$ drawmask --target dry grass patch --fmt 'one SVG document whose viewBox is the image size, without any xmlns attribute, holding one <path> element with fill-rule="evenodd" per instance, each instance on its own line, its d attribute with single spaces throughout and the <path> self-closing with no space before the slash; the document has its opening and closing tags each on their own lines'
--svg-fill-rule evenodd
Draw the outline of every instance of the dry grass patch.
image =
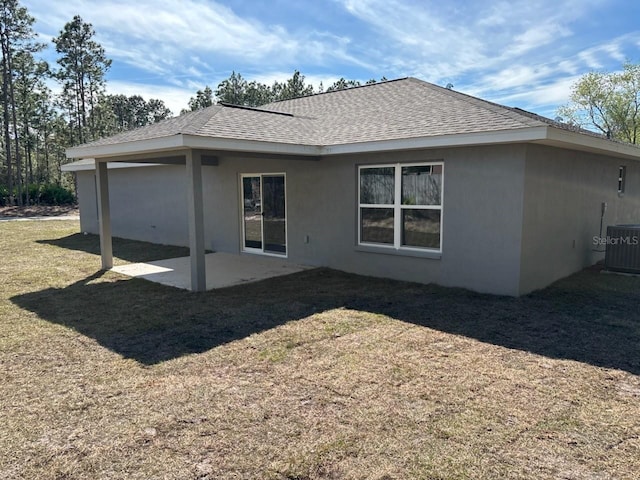
<svg viewBox="0 0 640 480">
<path fill-rule="evenodd" d="M 0 368 L 3 373 L 0 401 L 0 479 L 79 478 L 173 479 L 254 478 L 281 479 L 455 479 L 472 478 L 635 479 L 640 466 L 640 317 L 638 310 L 640 279 L 600 274 L 592 268 L 540 292 L 518 299 L 478 295 L 466 291 L 360 277 L 322 269 L 199 295 L 110 273 L 98 274 L 97 238 L 75 235 L 76 222 L 1 223 Z M 140 261 L 185 253 L 178 249 L 117 240 L 113 247 L 120 260 Z"/>
</svg>

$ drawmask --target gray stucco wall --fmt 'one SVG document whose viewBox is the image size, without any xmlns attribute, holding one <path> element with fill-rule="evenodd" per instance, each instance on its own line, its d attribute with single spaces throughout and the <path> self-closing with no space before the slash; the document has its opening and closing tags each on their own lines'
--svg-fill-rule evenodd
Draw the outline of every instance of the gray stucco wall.
<svg viewBox="0 0 640 480">
<path fill-rule="evenodd" d="M 80 209 L 80 227 L 82 232 L 98 234 L 98 221 L 96 191 L 95 176 L 95 170 L 89 171 L 77 171 L 76 176 L 77 181 L 76 184 L 78 201 Z"/>
<path fill-rule="evenodd" d="M 468 288 L 482 292 L 510 295 L 519 295 L 545 286 L 603 257 L 593 252 L 593 236 L 599 234 L 600 206 L 603 201 L 609 203 L 604 225 L 640 221 L 640 172 L 636 163 L 542 146 L 519 144 L 331 157 L 319 161 L 221 157 L 218 166 L 203 166 L 205 247 L 218 251 L 241 253 L 240 175 L 245 174 L 286 173 L 288 257 L 292 262 L 329 267 L 361 274 Z M 365 251 L 357 245 L 357 166 L 367 164 L 430 161 L 444 161 L 442 236 L 442 254 L 436 258 L 400 255 L 384 250 Z M 109 169 L 109 177 L 113 230 L 115 236 L 178 245 L 188 245 L 184 165 Z M 97 233 L 94 172 L 78 172 L 78 185 L 82 231 Z M 617 178 L 619 165 L 627 165 L 627 195 L 617 196 Z"/>
<path fill-rule="evenodd" d="M 288 257 L 292 262 L 329 267 L 361 274 L 468 288 L 482 292 L 515 295 L 519 292 L 521 222 L 525 159 L 525 146 L 513 145 L 334 157 L 318 161 L 247 159 L 232 157 L 220 157 L 218 166 L 203 167 L 205 245 L 212 250 L 239 253 L 241 246 L 240 174 L 285 172 L 288 222 Z M 365 251 L 357 246 L 357 165 L 365 164 L 427 161 L 444 161 L 443 211 L 442 224 L 443 245 L 442 254 L 436 258 L 400 255 L 382 249 Z M 187 245 L 185 174 L 183 166 L 110 169 L 109 178 L 113 231 L 115 236 L 179 245 Z M 97 229 L 93 172 L 79 172 L 78 179 L 83 230 L 95 233 Z"/>
<path fill-rule="evenodd" d="M 146 241 L 153 243 L 188 246 L 188 235 L 186 214 L 185 172 L 184 166 L 157 166 L 108 169 L 113 236 Z M 97 209 L 94 171 L 82 171 L 77 173 L 81 226 L 82 232 L 98 233 Z"/>
<path fill-rule="evenodd" d="M 593 237 L 600 235 L 601 204 L 607 202 L 602 235 L 606 235 L 606 226 L 624 223 L 640 223 L 640 168 L 636 161 L 603 157 L 591 154 L 536 145 L 528 145 L 526 157 L 526 176 L 524 196 L 523 233 L 520 294 L 541 288 L 586 266 L 591 265 L 604 258 L 604 254 L 593 250 L 603 250 L 604 246 L 593 245 Z M 620 165 L 627 165 L 626 194 L 618 196 L 618 173 Z"/>
<path fill-rule="evenodd" d="M 478 291 L 514 295 L 518 292 L 522 201 L 522 187 L 524 180 L 524 148 L 520 146 L 497 146 L 481 148 L 455 149 L 339 157 L 326 159 L 310 165 L 295 164 L 276 168 L 288 168 L 287 185 L 289 196 L 289 229 L 290 259 L 299 262 L 326 266 L 360 274 L 470 288 Z M 396 162 L 410 162 L 440 160 L 444 161 L 443 236 L 442 258 L 425 258 L 399 255 L 380 248 L 379 253 L 357 249 L 357 165 Z M 246 165 L 234 166 L 236 175 Z M 307 245 L 303 240 L 307 234 L 310 240 Z"/>
</svg>

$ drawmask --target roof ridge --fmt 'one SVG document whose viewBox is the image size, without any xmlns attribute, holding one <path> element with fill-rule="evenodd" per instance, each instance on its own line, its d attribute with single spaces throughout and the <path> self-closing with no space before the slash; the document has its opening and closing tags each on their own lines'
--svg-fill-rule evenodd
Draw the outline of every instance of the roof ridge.
<svg viewBox="0 0 640 480">
<path fill-rule="evenodd" d="M 217 103 L 208 107 L 190 112 L 185 113 L 173 118 L 182 118 L 186 115 L 194 117 L 194 121 L 185 123 L 184 127 L 180 129 L 179 134 L 195 134 L 220 112 L 221 108 Z"/>
<path fill-rule="evenodd" d="M 518 112 L 512 107 L 511 107 L 487 100 L 462 92 L 441 86 L 409 76 L 409 80 L 428 86 L 450 96 L 472 104 L 481 108 L 484 108 L 508 118 L 519 120 L 526 124 L 530 125 L 532 120 L 540 126 L 540 124 L 546 125 L 546 122 Z M 539 115 L 536 117 L 545 118 Z"/>
</svg>

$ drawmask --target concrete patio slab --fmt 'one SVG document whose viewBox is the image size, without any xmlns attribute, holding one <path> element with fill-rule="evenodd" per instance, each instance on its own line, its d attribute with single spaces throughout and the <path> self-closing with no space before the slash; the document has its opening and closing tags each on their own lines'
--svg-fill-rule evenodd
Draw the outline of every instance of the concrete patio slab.
<svg viewBox="0 0 640 480">
<path fill-rule="evenodd" d="M 295 264 L 279 258 L 254 255 L 240 255 L 216 252 L 205 255 L 206 267 L 206 284 L 208 290 L 253 282 L 278 276 L 299 272 L 312 267 Z M 181 257 L 145 263 L 139 263 L 115 266 L 111 270 L 128 276 L 145 279 L 153 282 L 184 289 L 190 289 L 190 257 Z"/>
</svg>

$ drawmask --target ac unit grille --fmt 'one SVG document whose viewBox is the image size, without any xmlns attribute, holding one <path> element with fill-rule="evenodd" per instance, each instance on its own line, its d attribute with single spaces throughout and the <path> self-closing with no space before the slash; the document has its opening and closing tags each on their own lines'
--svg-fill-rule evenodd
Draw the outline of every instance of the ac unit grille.
<svg viewBox="0 0 640 480">
<path fill-rule="evenodd" d="M 640 225 L 619 225 L 607 227 L 607 240 L 605 256 L 605 267 L 609 270 L 630 273 L 640 273 Z"/>
</svg>

